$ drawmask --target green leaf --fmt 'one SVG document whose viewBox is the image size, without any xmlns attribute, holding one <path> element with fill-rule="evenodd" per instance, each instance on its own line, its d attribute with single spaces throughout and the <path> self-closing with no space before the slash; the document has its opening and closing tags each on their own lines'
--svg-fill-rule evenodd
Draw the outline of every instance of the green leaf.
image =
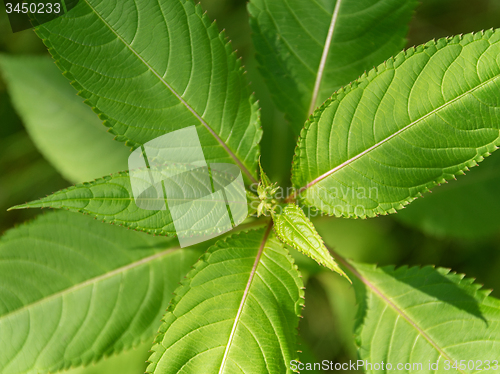
<svg viewBox="0 0 500 374">
<path fill-rule="evenodd" d="M 176 232 L 171 215 L 169 210 L 150 210 L 140 209 L 137 205 L 134 198 L 131 185 L 129 171 L 116 174 L 85 183 L 70 187 L 38 200 L 16 206 L 10 209 L 41 208 L 50 208 L 63 209 L 88 214 L 104 222 L 121 225 L 136 230 L 158 235 L 175 236 Z"/>
<path fill-rule="evenodd" d="M 305 215 L 301 208 L 294 204 L 288 204 L 281 212 L 273 215 L 274 227 L 277 235 L 283 242 L 310 257 L 320 264 L 332 270 L 345 277 L 350 281 L 342 269 L 338 266 L 325 246 L 321 237 L 320 237 L 311 221 Z"/>
<path fill-rule="evenodd" d="M 496 213 L 500 211 L 500 195 L 498 191 L 500 184 L 500 152 L 495 152 L 481 163 L 480 167 L 472 168 L 467 174 L 467 178 L 460 178 L 455 182 L 446 184 L 423 198 L 413 202 L 411 208 L 400 211 L 394 217 L 404 223 L 420 229 L 428 234 L 440 237 L 448 236 L 460 238 L 467 238 L 471 239 L 484 237 L 498 232 L 500 225 L 500 216 Z"/>
<path fill-rule="evenodd" d="M 409 21 L 418 1 L 384 0 L 320 0 L 316 1 L 290 0 L 251 0 L 248 7 L 251 17 L 251 23 L 260 69 L 273 96 L 275 103 L 291 122 L 294 131 L 298 134 L 308 116 L 323 102 L 342 86 L 359 77 L 363 71 L 370 69 L 404 48 Z"/>
<path fill-rule="evenodd" d="M 260 160 L 259 161 L 259 172 L 261 180 L 257 186 L 257 192 L 260 202 L 256 209 L 257 217 L 262 215 L 266 215 L 273 212 L 277 205 L 277 201 L 276 196 L 280 188 L 276 183 L 273 184 L 267 176 L 262 167 Z"/>
<path fill-rule="evenodd" d="M 7 232 L 0 240 L 0 318 L 0 373 L 5 374 L 38 374 L 57 371 L 79 365 L 86 365 L 110 354 L 131 348 L 152 338 L 173 291 L 181 278 L 198 257 L 199 252 L 192 249 L 178 249 L 170 239 L 154 237 L 97 222 L 89 217 L 68 212 L 58 212 L 39 216 L 35 221 Z"/>
<path fill-rule="evenodd" d="M 111 136 L 105 134 L 106 129 L 90 108 L 82 104 L 82 99 L 76 96 L 74 91 L 51 60 L 47 57 L 32 56 L 24 57 L 0 55 L 0 67 L 8 84 L 10 95 L 17 110 L 21 117 L 30 136 L 46 159 L 68 180 L 74 183 L 78 183 L 93 179 L 108 174 L 128 169 L 127 162 L 130 153 L 124 146 L 112 141 Z"/>
<path fill-rule="evenodd" d="M 295 335 L 302 306 L 303 286 L 297 269 L 288 253 L 272 235 L 270 225 L 268 228 L 240 233 L 218 242 L 200 259 L 181 286 L 176 291 L 176 295 L 165 316 L 150 359 L 151 363 L 147 372 L 158 374 L 177 373 L 290 373 L 290 361 L 297 357 Z"/>
<path fill-rule="evenodd" d="M 391 267 L 377 268 L 373 265 L 354 264 L 352 269 L 361 282 L 355 280 L 355 286 L 359 307 L 358 311 L 356 332 L 360 358 L 372 363 L 391 363 L 393 370 L 364 370 L 368 373 L 390 373 L 397 369 L 397 363 L 409 364 L 413 370 L 402 370 L 403 373 L 448 373 L 455 369 L 445 370 L 446 359 L 451 362 L 464 360 L 466 366 L 470 359 L 478 366 L 477 360 L 483 361 L 482 369 L 486 368 L 485 360 L 489 360 L 492 369 L 500 351 L 500 300 L 488 295 L 490 291 L 481 290 L 481 286 L 473 283 L 473 280 L 452 272 L 448 269 L 436 268 L 430 266 L 409 268 L 405 266 L 398 269 Z M 482 370 L 466 368 L 457 371 L 462 374 L 476 373 Z M 439 370 L 430 370 L 428 364 L 439 363 Z"/>
<path fill-rule="evenodd" d="M 264 171 L 261 164 L 260 159 L 259 160 L 259 173 L 261 181 L 262 186 L 265 188 L 271 187 L 272 185 L 271 181 L 270 180 Z"/>
<path fill-rule="evenodd" d="M 147 342 L 129 351 L 118 354 L 102 360 L 96 364 L 86 367 L 81 367 L 63 372 L 66 374 L 109 374 L 113 373 L 126 374 L 143 374 L 146 368 L 146 360 L 148 359 L 151 343 Z"/>
<path fill-rule="evenodd" d="M 483 32 L 434 41 L 402 53 L 365 75 L 349 86 L 341 90 L 316 111 L 303 129 L 294 159 L 293 182 L 305 205 L 312 206 L 329 215 L 349 217 L 371 217 L 381 214 L 393 213 L 436 185 L 461 174 L 497 149 L 500 142 L 500 59 L 500 30 Z"/>
<path fill-rule="evenodd" d="M 258 107 L 248 87 L 241 64 L 224 35 L 219 33 L 215 23 L 211 23 L 200 7 L 191 1 L 177 0 L 151 3 L 147 0 L 86 0 L 80 2 L 68 15 L 37 27 L 36 32 L 44 41 L 57 64 L 80 94 L 117 137 L 115 139 L 136 147 L 171 131 L 195 125 L 208 163 L 236 163 L 250 180 L 255 183 L 261 133 Z"/>
<path fill-rule="evenodd" d="M 199 199 L 212 193 L 210 181 L 207 169 L 192 170 L 188 173 L 182 173 L 180 179 L 170 179 L 169 173 L 175 168 L 185 170 L 181 165 L 169 165 L 164 168 L 155 168 L 155 176 L 160 180 L 168 180 L 162 185 L 168 198 L 153 196 L 151 192 L 144 198 L 135 196 L 131 181 L 137 181 L 144 184 L 143 174 L 132 175 L 128 172 L 122 172 L 108 176 L 89 182 L 70 187 L 38 200 L 10 208 L 9 210 L 32 208 L 50 208 L 63 209 L 88 214 L 104 222 L 122 225 L 129 228 L 157 235 L 172 236 L 189 236 L 221 233 L 220 216 L 227 213 L 226 206 L 217 204 L 217 200 Z M 211 170 L 212 180 L 220 190 L 220 185 L 226 186 L 233 181 L 231 175 L 222 171 Z M 195 201 L 188 210 L 183 210 L 181 218 L 177 209 L 176 227 L 169 207 L 173 205 L 178 206 Z M 238 205 L 232 212 L 235 226 L 246 218 L 244 211 L 238 211 Z M 230 201 L 245 200 L 245 196 L 235 196 L 239 192 L 235 189 L 230 189 L 228 196 Z M 210 220 L 215 223 L 212 228 L 207 229 L 206 219 Z M 153 202 L 153 209 L 148 210 L 143 206 Z M 163 211 L 157 206 L 158 202 L 163 204 Z M 251 195 L 247 195 L 246 199 L 248 203 Z"/>
</svg>

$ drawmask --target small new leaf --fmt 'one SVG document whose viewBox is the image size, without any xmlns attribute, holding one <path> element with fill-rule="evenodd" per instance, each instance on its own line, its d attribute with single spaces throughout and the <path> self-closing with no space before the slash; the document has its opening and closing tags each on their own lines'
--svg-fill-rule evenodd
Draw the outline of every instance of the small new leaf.
<svg viewBox="0 0 500 374">
<path fill-rule="evenodd" d="M 263 169 L 259 158 L 259 167 L 261 182 L 260 184 L 264 186 L 265 187 L 270 187 L 272 184 L 270 180 L 267 176 Z"/>
<path fill-rule="evenodd" d="M 330 269 L 347 278 L 352 283 L 345 273 L 334 260 L 325 246 L 322 239 L 309 219 L 305 215 L 301 208 L 294 204 L 289 204 L 283 209 L 283 213 L 273 214 L 274 227 L 278 237 L 286 244 L 294 248 L 312 258 L 320 264 Z"/>
<path fill-rule="evenodd" d="M 273 185 L 263 170 L 262 166 L 259 159 L 259 165 L 261 180 L 257 188 L 257 192 L 260 200 L 261 200 L 259 205 L 257 209 L 257 216 L 265 215 L 269 212 L 272 216 L 277 205 L 277 200 L 275 199 L 275 195 L 279 188 L 275 182 Z"/>
</svg>

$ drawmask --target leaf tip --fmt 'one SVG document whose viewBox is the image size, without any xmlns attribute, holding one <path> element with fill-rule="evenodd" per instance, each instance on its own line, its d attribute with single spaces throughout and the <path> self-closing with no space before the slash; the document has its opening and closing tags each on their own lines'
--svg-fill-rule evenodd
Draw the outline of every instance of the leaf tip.
<svg viewBox="0 0 500 374">
<path fill-rule="evenodd" d="M 345 272 L 335 263 L 334 262 L 334 266 L 328 267 L 333 271 L 334 271 L 340 275 L 342 277 L 344 277 L 348 280 L 351 285 L 353 284 L 351 280 Z"/>
<path fill-rule="evenodd" d="M 26 204 L 22 204 L 11 207 L 7 209 L 7 211 L 11 211 L 16 210 L 25 209 L 29 208 L 28 203 L 24 203 Z"/>
</svg>

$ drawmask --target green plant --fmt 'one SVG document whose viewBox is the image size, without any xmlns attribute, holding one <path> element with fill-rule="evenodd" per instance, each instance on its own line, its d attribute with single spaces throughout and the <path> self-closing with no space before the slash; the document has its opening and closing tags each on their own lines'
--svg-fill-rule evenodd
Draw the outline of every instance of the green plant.
<svg viewBox="0 0 500 374">
<path fill-rule="evenodd" d="M 289 248 L 293 248 L 353 281 L 358 307 L 355 331 L 359 357 L 368 372 L 390 372 L 403 363 L 402 372 L 444 372 L 476 373 L 489 367 L 492 372 L 500 372 L 500 301 L 465 277 L 439 267 L 378 267 L 347 260 L 326 246 L 306 213 L 352 218 L 365 218 L 394 213 L 426 192 L 477 165 L 500 146 L 500 29 L 436 40 L 400 53 L 416 1 L 386 0 L 347 1 L 253 0 L 248 4 L 260 68 L 278 108 L 284 112 L 298 138 L 289 193 L 272 183 L 259 164 L 260 121 L 258 105 L 249 88 L 241 64 L 225 36 L 191 0 L 140 1 L 136 0 L 82 0 L 68 15 L 36 28 L 60 70 L 117 140 L 134 149 L 165 133 L 195 125 L 208 163 L 236 163 L 244 176 L 253 218 L 227 236 L 185 249 L 178 248 L 170 212 L 140 210 L 134 202 L 128 171 L 101 176 L 121 166 L 124 146 L 117 151 L 94 124 L 96 120 L 73 101 L 65 103 L 81 110 L 80 123 L 50 116 L 49 131 L 39 131 L 36 107 L 17 105 L 37 143 L 68 179 L 80 184 L 15 208 L 56 208 L 70 210 L 50 213 L 6 233 L 0 242 L 0 334 L 0 371 L 4 374 L 53 372 L 90 363 L 150 341 L 159 327 L 149 360 L 148 373 L 283 373 L 299 369 L 296 332 L 303 305 L 304 285 Z M 62 77 L 52 77 L 47 60 L 31 61 L 2 55 L 0 63 L 17 104 L 31 85 L 44 85 L 57 102 Z M 77 169 L 50 140 L 65 130 L 75 135 L 64 153 L 93 165 L 112 156 L 112 162 L 95 167 Z M 100 223 L 78 213 L 84 213 L 101 221 L 141 231 L 136 232 Z M 98 180 L 81 183 L 89 173 Z M 180 287 L 177 283 L 194 263 Z M 96 140 L 103 154 L 94 153 Z M 25 71 L 35 74 L 28 81 Z M 161 326 L 156 321 L 164 314 Z"/>
</svg>

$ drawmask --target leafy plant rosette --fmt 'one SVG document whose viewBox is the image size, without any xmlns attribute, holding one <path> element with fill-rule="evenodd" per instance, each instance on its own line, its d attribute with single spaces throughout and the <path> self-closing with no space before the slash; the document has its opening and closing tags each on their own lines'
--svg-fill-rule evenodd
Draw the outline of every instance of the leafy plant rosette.
<svg viewBox="0 0 500 374">
<path fill-rule="evenodd" d="M 159 136 L 191 125 L 196 127 L 207 163 L 232 163 L 241 168 L 255 215 L 272 218 L 248 218 L 253 226 L 194 247 L 179 248 L 174 238 L 176 232 L 169 210 L 151 211 L 140 209 L 135 202 L 127 170 L 80 184 L 15 208 L 61 208 L 6 233 L 0 241 L 0 348 L 0 371 L 5 374 L 54 372 L 90 363 L 154 339 L 147 373 L 292 373 L 291 361 L 298 362 L 296 331 L 303 304 L 304 288 L 299 270 L 289 252 L 292 247 L 353 282 L 358 304 L 355 333 L 360 361 L 387 364 L 363 368 L 367 373 L 391 372 L 388 364 L 405 363 L 404 372 L 446 372 L 448 366 L 461 373 L 476 373 L 487 368 L 500 373 L 500 302 L 470 279 L 443 268 L 378 267 L 349 261 L 329 250 L 302 208 L 312 209 L 330 216 L 364 218 L 394 213 L 434 187 L 460 175 L 489 156 L 500 144 L 500 30 L 492 30 L 442 39 L 400 52 L 416 1 L 390 0 L 311 2 L 280 0 L 252 0 L 248 5 L 259 66 L 277 107 L 285 113 L 298 137 L 292 172 L 293 192 L 283 200 L 276 195 L 279 187 L 271 182 L 258 162 L 261 131 L 258 105 L 248 85 L 241 64 L 225 36 L 191 0 L 140 1 L 136 0 L 82 0 L 68 15 L 37 27 L 36 32 L 43 40 L 60 70 L 117 140 L 134 149 Z M 22 105 L 26 66 L 40 80 L 50 69 L 45 60 L 34 63 L 17 57 L 1 56 L 0 63 L 14 101 L 42 153 L 75 182 L 93 170 L 71 168 L 72 159 L 57 157 L 46 133 L 36 129 L 41 107 Z M 92 145 L 98 131 L 88 123 L 96 119 L 84 117 L 80 127 L 76 122 L 69 131 L 82 131 L 75 143 Z M 57 101 L 60 80 L 43 82 L 51 91 Z M 104 159 L 81 147 L 90 163 L 101 164 Z M 66 119 L 54 117 L 52 130 L 66 128 Z M 155 322 L 163 315 L 161 327 Z"/>
</svg>

